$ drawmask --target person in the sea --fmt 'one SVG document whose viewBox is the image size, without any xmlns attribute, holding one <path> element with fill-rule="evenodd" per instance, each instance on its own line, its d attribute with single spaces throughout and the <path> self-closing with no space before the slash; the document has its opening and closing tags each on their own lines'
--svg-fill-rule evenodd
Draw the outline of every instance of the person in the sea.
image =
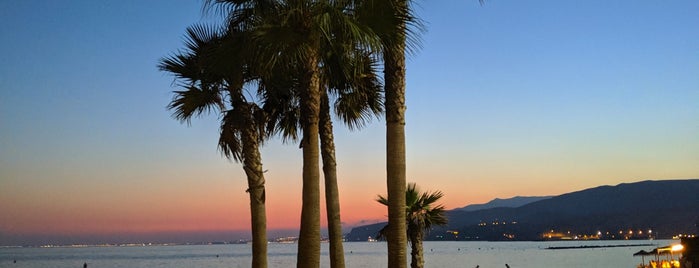
<svg viewBox="0 0 699 268">
<path fill-rule="evenodd" d="M 507 264 L 505 264 L 506 268 L 510 268 L 511 267 Z"/>
<path fill-rule="evenodd" d="M 87 268 L 87 264 L 86 261 L 83 265 L 83 268 Z"/>
</svg>

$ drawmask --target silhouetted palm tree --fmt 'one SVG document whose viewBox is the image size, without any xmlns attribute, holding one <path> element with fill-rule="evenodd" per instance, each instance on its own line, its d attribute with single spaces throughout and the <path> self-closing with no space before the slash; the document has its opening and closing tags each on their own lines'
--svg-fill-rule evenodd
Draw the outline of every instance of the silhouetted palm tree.
<svg viewBox="0 0 699 268">
<path fill-rule="evenodd" d="M 321 82 L 322 86 L 319 125 L 321 152 L 325 182 L 325 192 L 330 250 L 329 254 L 331 267 L 344 267 L 344 251 L 342 246 L 343 238 L 340 215 L 339 196 L 337 180 L 335 150 L 331 110 L 351 129 L 356 129 L 365 125 L 373 115 L 377 116 L 382 112 L 381 93 L 381 85 L 379 79 L 375 75 L 375 61 L 368 53 L 350 53 L 340 52 L 336 49 L 324 49 L 323 58 L 324 64 L 321 69 Z M 283 90 L 268 88 L 266 100 L 264 108 L 270 116 L 270 132 L 281 133 L 284 140 L 296 140 L 299 127 L 298 118 L 299 110 L 298 97 L 287 95 L 297 91 L 293 87 L 293 82 L 287 81 L 278 81 L 269 84 L 292 86 Z"/>
<path fill-rule="evenodd" d="M 251 74 L 246 73 L 246 62 L 243 54 L 221 53 L 222 44 L 244 44 L 244 34 L 230 32 L 226 33 L 216 28 L 199 25 L 187 28 L 186 49 L 161 60 L 158 68 L 174 75 L 184 90 L 174 92 L 175 96 L 168 106 L 176 120 L 189 123 L 192 118 L 210 112 L 222 113 L 222 117 L 218 147 L 226 157 L 242 163 L 247 177 L 250 202 L 253 245 L 252 267 L 267 267 L 267 248 L 264 176 L 259 148 L 266 137 L 265 130 L 265 115 L 256 103 L 247 100 L 242 87 Z M 225 65 L 219 64 L 222 56 L 227 63 Z M 227 102 L 223 96 L 228 96 Z"/>
<path fill-rule="evenodd" d="M 337 179 L 335 149 L 330 104 L 330 94 L 338 95 L 334 105 L 336 114 L 351 128 L 362 127 L 372 115 L 377 115 L 382 112 L 381 93 L 381 85 L 374 75 L 374 70 L 371 58 L 366 55 L 358 55 L 365 56 L 358 61 L 343 57 L 346 61 L 341 61 L 343 67 L 354 67 L 352 71 L 353 77 L 347 77 L 347 72 L 333 72 L 329 70 L 333 66 L 329 64 L 324 65 L 321 79 L 324 89 L 321 93 L 321 100 L 319 124 L 319 129 L 321 153 L 325 186 L 325 193 L 328 227 L 328 233 L 330 241 L 330 250 L 331 268 L 344 268 L 343 236 L 341 222 L 338 184 Z"/>
<path fill-rule="evenodd" d="M 324 64 L 322 54 L 322 44 L 338 39 L 352 40 L 356 47 L 368 46 L 375 39 L 368 29 L 356 23 L 348 10 L 352 5 L 351 1 L 332 1 L 290 0 L 283 1 L 263 0 L 255 1 L 247 0 L 210 0 L 209 5 L 217 3 L 226 14 L 229 27 L 237 28 L 241 27 L 251 33 L 255 49 L 262 57 L 257 57 L 266 68 L 262 69 L 265 73 L 275 70 L 287 70 L 289 74 L 300 74 L 296 79 L 288 78 L 298 86 L 296 94 L 286 96 L 293 99 L 297 94 L 300 107 L 298 116 L 302 132 L 301 146 L 303 153 L 303 190 L 301 218 L 301 228 L 299 236 L 297 263 L 297 267 L 320 267 L 320 172 L 318 164 L 319 160 L 319 124 L 321 100 L 321 74 L 320 67 Z"/>
<path fill-rule="evenodd" d="M 404 197 L 406 181 L 405 140 L 405 61 L 406 47 L 416 44 L 416 36 L 412 30 L 411 25 L 419 25 L 419 21 L 412 15 L 409 0 L 364 0 L 360 2 L 358 13 L 360 20 L 369 25 L 380 38 L 382 43 L 382 52 L 384 67 L 386 136 L 386 161 L 388 204 L 388 215 L 389 227 L 387 231 L 388 261 L 388 267 L 395 268 L 401 268 L 406 267 L 406 237 L 402 234 L 406 233 L 405 216 L 403 209 L 405 202 Z"/>
<path fill-rule="evenodd" d="M 446 225 L 447 221 L 444 206 L 435 204 L 443 195 L 442 191 L 428 192 L 420 192 L 415 183 L 411 183 L 407 185 L 405 195 L 406 202 L 404 208 L 404 214 L 406 215 L 407 235 L 411 245 L 411 268 L 424 268 L 423 248 L 422 244 L 425 232 L 430 230 L 433 225 Z M 377 202 L 388 206 L 389 202 L 385 197 L 378 195 Z M 384 233 L 386 230 L 382 230 Z"/>
<path fill-rule="evenodd" d="M 360 0 L 357 4 L 357 15 L 362 23 L 368 25 L 379 37 L 382 43 L 382 52 L 384 67 L 386 135 L 386 160 L 389 228 L 387 232 L 388 239 L 388 267 L 395 268 L 402 268 L 406 266 L 405 238 L 402 234 L 406 232 L 405 218 L 402 207 L 405 202 L 403 195 L 406 189 L 405 136 L 405 112 L 406 108 L 405 99 L 405 53 L 413 50 L 418 43 L 418 33 L 422 29 L 421 22 L 413 13 L 411 7 L 412 0 Z M 483 0 L 479 0 L 482 4 Z"/>
</svg>

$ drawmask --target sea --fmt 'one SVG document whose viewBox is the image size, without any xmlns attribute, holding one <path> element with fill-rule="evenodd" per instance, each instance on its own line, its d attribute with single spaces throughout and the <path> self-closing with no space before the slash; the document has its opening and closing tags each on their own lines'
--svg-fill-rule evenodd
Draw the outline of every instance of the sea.
<svg viewBox="0 0 699 268">
<path fill-rule="evenodd" d="M 588 241 L 517 242 L 442 242 L 428 241 L 424 242 L 425 267 L 505 268 L 506 264 L 513 268 L 533 268 L 550 267 L 589 268 L 632 268 L 641 263 L 641 257 L 633 257 L 633 253 L 643 250 L 649 251 L 656 247 L 680 243 L 676 240 Z M 54 268 L 67 267 L 80 268 L 86 263 L 88 268 L 145 267 L 192 268 L 251 267 L 251 244 L 227 244 L 221 245 L 116 246 L 0 248 L 0 267 L 11 267 Z M 387 248 L 385 242 L 348 242 L 344 244 L 346 267 L 365 267 L 370 268 L 387 267 Z M 268 267 L 296 267 L 297 243 L 270 243 L 268 249 Z M 329 267 L 328 243 L 321 243 L 321 267 Z M 548 249 L 552 247 L 565 249 Z"/>
</svg>

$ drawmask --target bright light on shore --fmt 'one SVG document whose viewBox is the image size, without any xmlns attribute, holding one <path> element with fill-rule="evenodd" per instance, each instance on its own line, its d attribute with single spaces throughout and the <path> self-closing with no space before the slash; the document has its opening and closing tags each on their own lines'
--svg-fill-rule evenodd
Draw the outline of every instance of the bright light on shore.
<svg viewBox="0 0 699 268">
<path fill-rule="evenodd" d="M 679 244 L 675 245 L 673 245 L 671 249 L 672 252 L 681 251 L 684 249 L 683 245 Z"/>
</svg>

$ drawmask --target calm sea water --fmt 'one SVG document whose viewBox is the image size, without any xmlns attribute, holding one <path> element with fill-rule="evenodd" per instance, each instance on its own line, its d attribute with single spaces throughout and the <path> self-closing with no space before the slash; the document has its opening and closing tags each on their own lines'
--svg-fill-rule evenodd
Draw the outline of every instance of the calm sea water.
<svg viewBox="0 0 699 268">
<path fill-rule="evenodd" d="M 506 263 L 513 268 L 568 267 L 572 268 L 585 267 L 633 268 L 641 261 L 639 257 L 632 257 L 633 253 L 642 249 L 651 250 L 653 246 L 618 247 L 548 250 L 548 247 L 644 244 L 668 245 L 679 242 L 670 240 L 655 240 L 651 241 L 572 241 L 550 242 L 424 242 L 426 267 L 459 267 L 504 268 Z M 251 246 L 239 245 L 158 246 L 134 247 L 39 248 L 0 248 L 0 267 L 31 267 L 35 268 L 80 267 L 86 262 L 89 267 L 109 268 L 120 267 L 168 267 L 172 268 L 209 267 L 250 267 L 251 259 Z M 386 267 L 386 244 L 382 242 L 353 242 L 344 244 L 347 267 Z M 296 244 L 269 244 L 269 267 L 294 267 L 296 262 Z M 327 250 L 329 245 L 322 243 L 321 267 L 329 267 Z"/>
</svg>

